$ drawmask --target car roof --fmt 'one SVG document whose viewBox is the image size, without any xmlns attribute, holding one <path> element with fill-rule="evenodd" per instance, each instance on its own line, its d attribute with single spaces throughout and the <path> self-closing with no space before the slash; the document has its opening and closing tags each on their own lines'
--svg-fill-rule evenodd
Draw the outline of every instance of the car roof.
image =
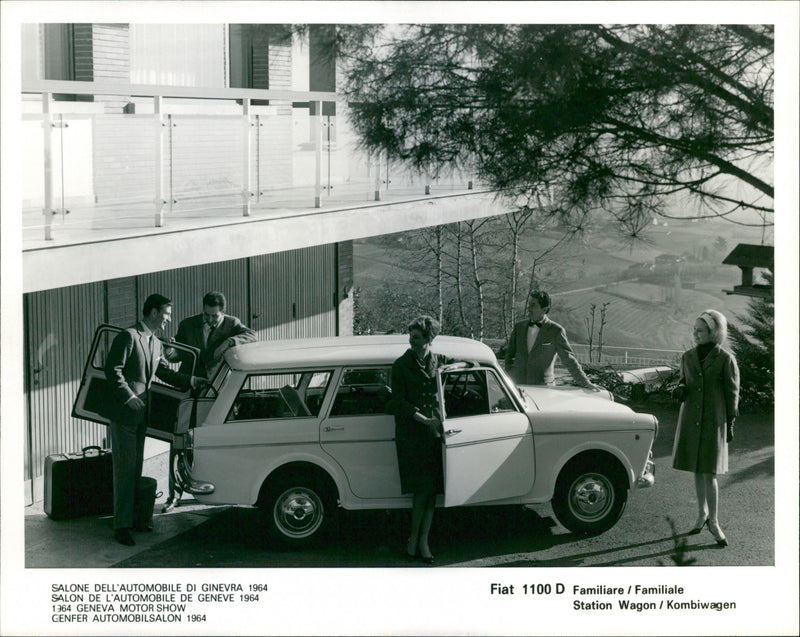
<svg viewBox="0 0 800 637">
<path fill-rule="evenodd" d="M 254 342 L 228 349 L 224 357 L 231 369 L 248 372 L 267 369 L 279 369 L 336 365 L 360 365 L 389 364 L 401 356 L 409 347 L 407 334 L 305 338 Z M 440 335 L 432 342 L 432 351 L 456 360 L 475 361 L 484 364 L 496 365 L 496 358 L 491 348 L 481 342 L 466 338 Z"/>
</svg>

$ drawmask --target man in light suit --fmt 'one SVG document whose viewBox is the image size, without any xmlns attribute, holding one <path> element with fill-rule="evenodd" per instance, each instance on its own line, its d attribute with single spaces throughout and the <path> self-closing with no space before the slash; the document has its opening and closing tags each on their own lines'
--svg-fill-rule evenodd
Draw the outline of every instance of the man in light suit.
<svg viewBox="0 0 800 637">
<path fill-rule="evenodd" d="M 112 391 L 107 409 L 110 420 L 113 474 L 114 538 L 124 545 L 135 545 L 131 530 L 148 531 L 153 527 L 134 528 L 134 510 L 137 485 L 142 472 L 144 445 L 150 410 L 150 387 L 156 377 L 170 384 L 186 389 L 197 386 L 201 381 L 188 375 L 178 373 L 168 367 L 162 356 L 162 344 L 155 332 L 170 323 L 172 307 L 169 299 L 159 294 L 152 294 L 145 300 L 141 322 L 116 334 L 106 359 L 105 372 Z"/>
<path fill-rule="evenodd" d="M 505 368 L 517 384 L 536 385 L 554 385 L 554 362 L 556 354 L 579 385 L 597 391 L 601 389 L 589 380 L 575 356 L 567 339 L 564 328 L 547 317 L 550 306 L 550 296 L 546 291 L 532 292 L 529 302 L 529 320 L 518 322 L 514 327 L 508 343 L 505 358 Z"/>
<path fill-rule="evenodd" d="M 194 374 L 202 377 L 210 378 L 221 361 L 225 351 L 231 347 L 258 340 L 255 332 L 243 324 L 237 317 L 224 314 L 226 299 L 222 293 L 214 291 L 206 294 L 203 298 L 203 313 L 181 320 L 174 341 L 197 348 L 200 352 Z M 172 349 L 167 352 L 167 359 L 174 362 L 181 360 L 180 372 L 190 373 L 191 360 Z"/>
</svg>

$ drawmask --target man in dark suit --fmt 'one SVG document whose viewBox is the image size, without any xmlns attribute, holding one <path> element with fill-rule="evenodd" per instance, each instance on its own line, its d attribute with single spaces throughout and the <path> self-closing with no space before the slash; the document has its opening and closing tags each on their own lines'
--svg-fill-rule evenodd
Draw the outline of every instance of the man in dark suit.
<svg viewBox="0 0 800 637">
<path fill-rule="evenodd" d="M 150 386 L 156 377 L 170 384 L 183 388 L 194 387 L 200 382 L 196 378 L 170 370 L 162 356 L 162 344 L 155 332 L 170 323 L 172 307 L 170 299 L 154 293 L 145 300 L 141 322 L 116 334 L 106 360 L 105 373 L 113 391 L 108 404 L 112 450 L 113 477 L 114 535 L 117 541 L 126 545 L 135 545 L 131 530 L 147 531 L 153 528 L 134 528 L 134 510 L 137 485 L 142 472 L 144 443 L 149 422 L 150 400 Z"/>
<path fill-rule="evenodd" d="M 206 294 L 203 298 L 203 313 L 185 319 L 180 322 L 174 341 L 197 348 L 200 352 L 194 374 L 202 377 L 210 378 L 221 361 L 224 353 L 229 348 L 258 340 L 255 332 L 243 324 L 237 317 L 224 314 L 226 299 L 222 293 L 214 291 Z M 190 373 L 191 360 L 172 349 L 167 354 L 168 359 L 174 362 L 180 360 L 182 373 Z"/>
<path fill-rule="evenodd" d="M 601 389 L 589 380 L 575 356 L 567 339 L 564 328 L 547 317 L 550 306 L 550 296 L 546 291 L 532 292 L 529 302 L 529 319 L 516 324 L 509 339 L 505 357 L 505 368 L 517 384 L 538 385 L 554 384 L 554 361 L 557 354 L 578 385 L 598 391 Z"/>
</svg>

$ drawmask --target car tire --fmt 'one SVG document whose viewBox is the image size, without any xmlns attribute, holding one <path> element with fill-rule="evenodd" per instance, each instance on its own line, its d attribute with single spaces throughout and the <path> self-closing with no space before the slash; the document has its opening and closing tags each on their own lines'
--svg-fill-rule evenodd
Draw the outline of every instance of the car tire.
<svg viewBox="0 0 800 637">
<path fill-rule="evenodd" d="M 289 474 L 278 477 L 270 482 L 261 506 L 270 538 L 282 547 L 292 549 L 305 547 L 319 541 L 331 527 L 336 510 L 336 502 L 331 486 L 318 477 Z"/>
<path fill-rule="evenodd" d="M 622 515 L 627 503 L 628 491 L 613 471 L 606 467 L 599 466 L 599 462 L 578 461 L 567 465 L 558 477 L 552 502 L 553 511 L 561 524 L 572 532 L 586 534 L 596 534 L 601 533 L 613 527 Z"/>
</svg>

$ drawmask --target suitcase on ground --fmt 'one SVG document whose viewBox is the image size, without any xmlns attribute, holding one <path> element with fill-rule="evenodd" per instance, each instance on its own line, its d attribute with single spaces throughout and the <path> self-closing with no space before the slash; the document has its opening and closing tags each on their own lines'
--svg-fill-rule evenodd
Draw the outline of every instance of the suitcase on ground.
<svg viewBox="0 0 800 637">
<path fill-rule="evenodd" d="M 153 515 L 156 496 L 157 483 L 156 479 L 146 476 L 141 476 L 137 484 L 137 488 L 134 503 L 134 528 L 152 528 L 153 524 Z"/>
<path fill-rule="evenodd" d="M 111 451 L 95 446 L 87 446 L 80 453 L 50 455 L 45 458 L 44 477 L 44 511 L 51 519 L 58 520 L 94 515 L 113 514 L 113 480 Z"/>
</svg>

